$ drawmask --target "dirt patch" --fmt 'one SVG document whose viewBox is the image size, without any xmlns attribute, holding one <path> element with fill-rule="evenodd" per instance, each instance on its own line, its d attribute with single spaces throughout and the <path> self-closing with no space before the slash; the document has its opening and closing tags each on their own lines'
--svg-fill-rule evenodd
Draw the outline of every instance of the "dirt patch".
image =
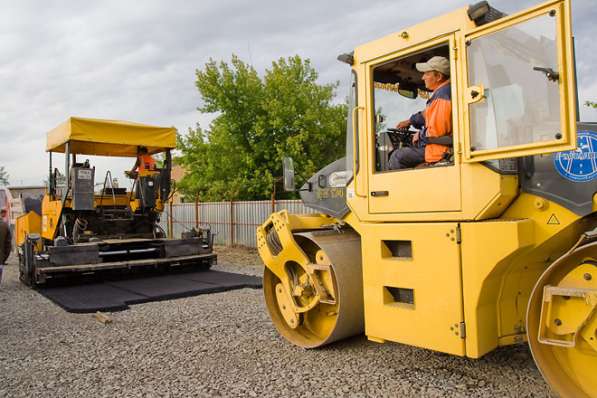
<svg viewBox="0 0 597 398">
<path fill-rule="evenodd" d="M 217 255 L 217 260 L 219 265 L 214 266 L 213 269 L 219 270 L 224 270 L 252 275 L 262 276 L 264 267 L 256 249 L 239 246 L 215 246 L 214 251 Z"/>
</svg>

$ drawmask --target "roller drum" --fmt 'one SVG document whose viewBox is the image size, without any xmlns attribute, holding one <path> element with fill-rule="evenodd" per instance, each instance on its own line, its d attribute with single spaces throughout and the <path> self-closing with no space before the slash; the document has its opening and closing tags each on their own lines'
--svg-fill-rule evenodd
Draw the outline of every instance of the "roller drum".
<svg viewBox="0 0 597 398">
<path fill-rule="evenodd" d="M 560 397 L 597 397 L 597 239 L 591 241 L 578 245 L 556 261 L 541 275 L 531 295 L 527 311 L 527 337 L 534 360 L 545 379 Z"/>
<path fill-rule="evenodd" d="M 293 344 L 306 348 L 315 348 L 355 335 L 362 334 L 364 330 L 362 274 L 360 237 L 352 231 L 336 232 L 338 231 L 320 231 L 294 234 L 295 239 L 310 260 L 321 280 L 324 291 L 335 291 L 335 297 L 322 296 L 320 301 L 309 310 L 301 313 L 293 313 L 289 310 L 288 299 L 292 292 L 285 293 L 279 279 L 266 267 L 264 273 L 264 292 L 266 304 L 273 323 L 280 334 Z M 300 285 L 299 281 L 307 278 L 305 268 L 297 262 L 288 261 L 286 265 L 295 280 L 293 285 Z M 303 289 L 294 287 L 295 299 L 300 303 L 301 297 L 296 297 Z"/>
</svg>

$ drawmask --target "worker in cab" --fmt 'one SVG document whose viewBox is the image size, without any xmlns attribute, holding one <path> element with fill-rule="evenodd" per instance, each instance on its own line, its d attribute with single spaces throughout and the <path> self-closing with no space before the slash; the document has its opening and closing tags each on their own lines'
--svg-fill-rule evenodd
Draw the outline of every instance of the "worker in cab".
<svg viewBox="0 0 597 398">
<path fill-rule="evenodd" d="M 412 168 L 423 163 L 433 164 L 443 159 L 451 144 L 452 128 L 452 112 L 450 78 L 450 62 L 446 57 L 436 56 L 423 63 L 416 63 L 417 70 L 423 72 L 422 79 L 427 89 L 433 92 L 427 102 L 425 110 L 415 113 L 408 119 L 397 124 L 397 128 L 407 128 L 411 126 L 421 131 L 414 133 L 412 139 L 412 146 L 403 147 L 393 152 L 390 157 L 389 162 L 390 169 L 397 169 Z"/>
<path fill-rule="evenodd" d="M 137 152 L 137 159 L 132 169 L 126 173 L 128 177 L 135 178 L 138 174 L 143 175 L 156 170 L 156 162 L 154 158 L 148 152 L 147 147 L 139 147 Z"/>
</svg>

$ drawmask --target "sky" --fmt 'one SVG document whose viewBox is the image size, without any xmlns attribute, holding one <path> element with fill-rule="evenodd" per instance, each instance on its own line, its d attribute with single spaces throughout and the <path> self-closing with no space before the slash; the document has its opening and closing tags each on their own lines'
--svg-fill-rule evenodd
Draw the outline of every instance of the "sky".
<svg viewBox="0 0 597 398">
<path fill-rule="evenodd" d="M 206 129 L 215 115 L 200 114 L 201 99 L 195 85 L 195 72 L 211 59 L 228 61 L 234 53 L 263 73 L 276 58 L 297 55 L 310 59 L 319 73 L 319 83 L 341 82 L 337 94 L 340 100 L 346 96 L 349 77 L 347 66 L 335 60 L 338 54 L 351 51 L 356 46 L 466 5 L 474 1 L 450 0 L 326 0 L 293 2 L 276 0 L 244 1 L 239 0 L 167 1 L 148 0 L 58 1 L 0 0 L 0 143 L 0 165 L 6 168 L 12 185 L 37 185 L 47 178 L 48 156 L 45 152 L 46 133 L 71 116 L 127 120 L 150 124 L 173 126 L 183 133 L 198 123 Z M 580 101 L 597 100 L 597 32 L 595 0 L 573 0 L 573 30 L 576 37 L 577 69 Z M 106 168 L 123 180 L 122 171 L 133 166 L 131 159 L 93 160 L 97 166 L 96 182 L 103 180 Z M 535 4 L 538 0 L 494 0 L 489 3 L 509 15 Z M 581 106 L 581 121 L 597 121 L 597 111 Z"/>
</svg>

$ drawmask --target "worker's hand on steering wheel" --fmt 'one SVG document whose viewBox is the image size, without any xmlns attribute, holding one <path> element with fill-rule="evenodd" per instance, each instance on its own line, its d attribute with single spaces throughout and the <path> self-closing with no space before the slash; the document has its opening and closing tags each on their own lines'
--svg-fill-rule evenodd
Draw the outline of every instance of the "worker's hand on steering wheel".
<svg viewBox="0 0 597 398">
<path fill-rule="evenodd" d="M 401 129 L 408 129 L 410 127 L 410 123 L 411 124 L 409 119 L 402 121 L 397 124 L 396 127 L 396 128 Z"/>
<path fill-rule="evenodd" d="M 418 130 L 416 133 L 412 135 L 412 141 L 413 145 L 416 145 L 420 139 L 420 133 Z"/>
</svg>

